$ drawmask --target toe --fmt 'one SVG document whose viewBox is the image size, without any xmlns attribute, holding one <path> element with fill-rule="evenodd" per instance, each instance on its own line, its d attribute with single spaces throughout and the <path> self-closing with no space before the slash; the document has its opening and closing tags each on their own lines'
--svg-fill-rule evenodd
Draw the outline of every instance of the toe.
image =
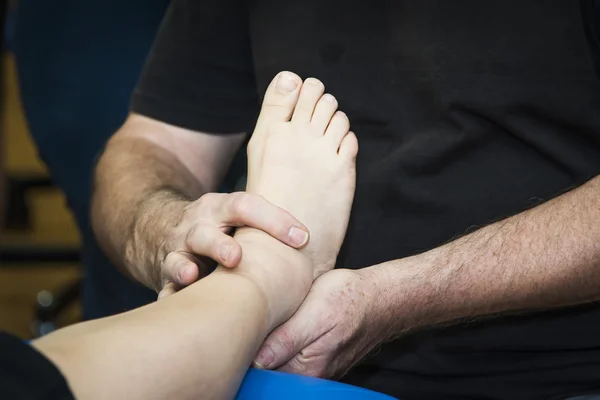
<svg viewBox="0 0 600 400">
<path fill-rule="evenodd" d="M 358 144 L 358 140 L 355 134 L 351 131 L 346 134 L 342 140 L 338 152 L 341 156 L 346 157 L 351 161 L 355 161 L 357 156 L 359 147 Z"/>
<path fill-rule="evenodd" d="M 345 113 L 341 111 L 337 111 L 331 119 L 329 124 L 325 133 L 325 137 L 332 142 L 335 148 L 337 149 L 342 141 L 344 137 L 348 132 L 350 128 L 350 123 Z"/>
<path fill-rule="evenodd" d="M 331 119 L 337 109 L 338 104 L 336 98 L 330 94 L 326 94 L 321 97 L 316 106 L 314 113 L 312 117 L 311 123 L 315 128 L 320 133 L 324 134 Z"/>
<path fill-rule="evenodd" d="M 292 122 L 309 122 L 311 119 L 317 103 L 323 94 L 324 92 L 324 84 L 315 78 L 307 78 L 302 86 L 297 104 L 292 117 Z"/>
<path fill-rule="evenodd" d="M 264 122 L 265 120 L 286 122 L 284 121 L 289 121 L 296 105 L 302 84 L 301 80 L 295 73 L 285 71 L 278 74 L 271 82 L 266 91 L 262 106 L 261 112 L 259 116 L 259 123 Z"/>
</svg>

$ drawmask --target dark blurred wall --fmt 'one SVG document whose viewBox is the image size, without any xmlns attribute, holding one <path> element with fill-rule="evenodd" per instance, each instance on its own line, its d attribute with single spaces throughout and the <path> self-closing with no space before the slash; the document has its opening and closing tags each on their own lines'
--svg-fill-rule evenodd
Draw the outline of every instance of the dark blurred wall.
<svg viewBox="0 0 600 400">
<path fill-rule="evenodd" d="M 139 306 L 155 299 L 154 293 L 130 281 L 119 273 L 108 261 L 99 248 L 90 229 L 89 209 L 93 167 L 97 156 L 112 133 L 116 131 L 127 115 L 130 96 L 169 0 L 19 0 L 13 48 L 16 57 L 22 101 L 31 134 L 37 146 L 40 158 L 46 163 L 53 180 L 65 193 L 70 207 L 75 215 L 82 239 L 85 274 L 83 300 L 84 318 L 94 318 L 112 314 Z"/>
</svg>

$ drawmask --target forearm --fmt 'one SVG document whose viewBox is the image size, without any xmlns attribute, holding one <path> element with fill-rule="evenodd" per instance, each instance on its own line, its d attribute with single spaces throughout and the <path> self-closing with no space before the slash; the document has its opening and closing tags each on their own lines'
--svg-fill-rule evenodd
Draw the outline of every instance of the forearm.
<svg viewBox="0 0 600 400">
<path fill-rule="evenodd" d="M 122 268 L 136 279 L 150 286 L 155 284 L 156 277 L 147 275 L 154 269 L 147 268 L 148 264 L 157 264 L 165 255 L 160 247 L 167 241 L 169 233 L 178 223 L 189 200 L 199 197 L 204 191 L 201 184 L 179 160 L 176 156 L 154 142 L 143 137 L 135 135 L 135 130 L 144 129 L 143 125 L 127 123 L 121 130 L 133 131 L 133 134 L 116 135 L 108 144 L 98 163 L 95 175 L 95 183 L 92 207 L 92 221 L 96 235 L 102 247 L 116 265 Z"/>
<path fill-rule="evenodd" d="M 397 312 L 386 328 L 388 334 L 394 335 L 418 326 L 435 324 L 467 317 L 514 311 L 536 310 L 582 303 L 600 299 L 600 210 L 598 199 L 600 192 L 600 180 L 595 178 L 583 186 L 535 208 L 488 226 L 450 243 L 420 255 L 382 264 L 365 270 L 383 295 L 378 304 L 379 310 L 392 309 Z"/>
<path fill-rule="evenodd" d="M 121 315 L 80 324 L 56 332 L 34 342 L 35 346 L 55 363 L 63 373 L 77 397 L 81 399 L 110 398 L 136 399 L 161 398 L 220 399 L 233 397 L 259 346 L 268 332 L 281 323 L 297 308 L 309 289 L 310 282 L 302 287 L 302 276 L 313 274 L 311 267 L 295 256 L 298 252 L 289 248 L 291 257 L 279 252 L 282 248 L 276 248 L 272 253 L 262 246 L 260 236 L 256 241 L 250 231 L 244 237 L 238 238 L 243 248 L 244 258 L 238 267 L 232 270 L 221 269 L 178 293 L 152 304 Z"/>
</svg>

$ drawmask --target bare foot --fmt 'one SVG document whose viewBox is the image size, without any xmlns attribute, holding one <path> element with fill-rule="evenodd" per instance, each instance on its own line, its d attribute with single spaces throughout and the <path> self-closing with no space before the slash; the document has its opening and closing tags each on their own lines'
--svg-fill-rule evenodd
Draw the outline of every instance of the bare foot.
<svg viewBox="0 0 600 400">
<path fill-rule="evenodd" d="M 236 269 L 218 268 L 217 273 L 245 275 L 260 286 L 269 308 L 269 328 L 273 329 L 289 318 L 301 304 L 316 277 L 333 268 L 346 231 L 355 188 L 355 161 L 358 149 L 357 137 L 349 130 L 349 121 L 343 113 L 337 111 L 337 102 L 332 95 L 323 95 L 324 85 L 316 79 L 307 79 L 304 85 L 298 75 L 285 71 L 276 77 L 267 90 L 257 125 L 248 147 L 248 176 L 247 191 L 256 193 L 291 213 L 307 226 L 311 234 L 308 244 L 299 251 L 284 244 L 261 231 L 247 227 L 239 228 L 234 236 L 242 248 L 242 260 Z"/>
<path fill-rule="evenodd" d="M 337 109 L 337 101 L 331 94 L 324 94 L 324 86 L 318 79 L 308 78 L 303 84 L 298 76 L 290 72 L 282 72 L 276 76 L 267 89 L 258 122 L 248 147 L 248 176 L 247 191 L 259 194 L 292 214 L 308 227 L 311 235 L 307 246 L 300 251 L 308 257 L 314 268 L 313 279 L 333 268 L 346 231 L 355 189 L 355 161 L 358 150 L 358 144 L 355 134 L 349 131 L 350 125 L 346 115 Z"/>
</svg>

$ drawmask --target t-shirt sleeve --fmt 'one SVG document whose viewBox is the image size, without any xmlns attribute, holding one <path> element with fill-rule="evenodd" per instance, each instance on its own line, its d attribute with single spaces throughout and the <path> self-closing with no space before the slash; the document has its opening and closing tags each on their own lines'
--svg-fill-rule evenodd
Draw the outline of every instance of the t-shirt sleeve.
<svg viewBox="0 0 600 400">
<path fill-rule="evenodd" d="M 35 349 L 20 339 L 0 331 L 0 391 L 4 399 L 58 400 L 74 399 L 66 381 L 56 366 Z"/>
<path fill-rule="evenodd" d="M 169 6 L 132 97 L 131 111 L 171 124 L 189 129 L 211 133 L 228 133 L 251 132 L 259 109 L 258 96 L 254 76 L 252 54 L 248 32 L 248 21 L 245 1 L 233 0 L 173 0 Z"/>
</svg>

